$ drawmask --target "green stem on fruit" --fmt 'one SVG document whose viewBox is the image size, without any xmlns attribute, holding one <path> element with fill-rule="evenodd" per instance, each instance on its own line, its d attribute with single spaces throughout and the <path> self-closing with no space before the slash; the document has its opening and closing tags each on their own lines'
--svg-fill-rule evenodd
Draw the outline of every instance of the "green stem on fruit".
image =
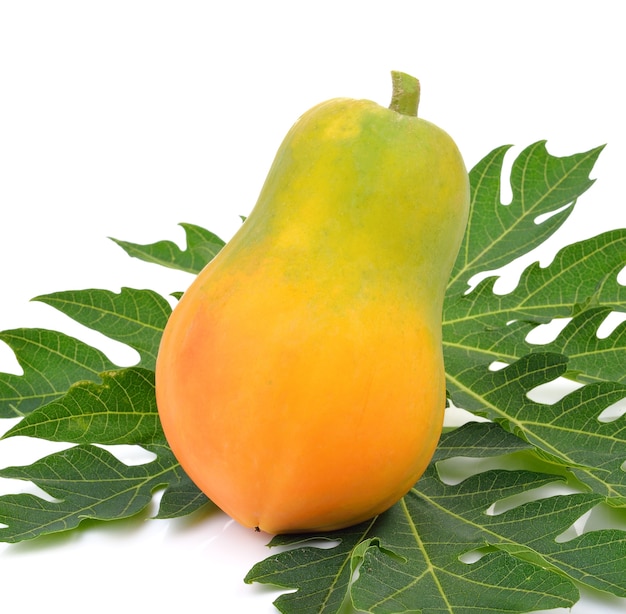
<svg viewBox="0 0 626 614">
<path fill-rule="evenodd" d="M 419 80 L 405 73 L 397 71 L 391 71 L 393 89 L 391 102 L 389 108 L 401 114 L 412 116 L 417 116 L 420 94 L 420 85 Z"/>
</svg>

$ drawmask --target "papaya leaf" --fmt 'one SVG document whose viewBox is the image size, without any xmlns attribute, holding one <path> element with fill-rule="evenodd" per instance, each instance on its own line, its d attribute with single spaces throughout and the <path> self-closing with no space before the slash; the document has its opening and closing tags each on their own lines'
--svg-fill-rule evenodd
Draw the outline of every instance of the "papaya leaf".
<svg viewBox="0 0 626 614">
<path fill-rule="evenodd" d="M 626 265 L 626 229 L 615 229 L 591 238 L 568 245 L 558 252 L 553 261 L 545 268 L 534 262 L 523 272 L 517 287 L 507 294 L 495 294 L 493 288 L 497 276 L 486 277 L 471 293 L 455 296 L 449 296 L 444 313 L 444 326 L 451 326 L 470 321 L 483 327 L 503 326 L 513 318 L 543 323 L 555 318 L 574 316 L 581 306 L 606 306 L 616 310 L 626 311 L 626 287 L 618 283 L 617 276 Z M 459 329 L 453 328 L 448 335 L 456 333 Z"/>
<path fill-rule="evenodd" d="M 626 323 L 619 324 L 608 336 L 602 338 L 598 337 L 598 331 L 601 325 L 612 311 L 611 307 L 598 307 L 585 310 L 573 318 L 553 341 L 540 346 L 541 351 L 557 352 L 568 356 L 569 361 L 568 369 L 575 372 L 576 379 L 587 381 L 601 380 L 605 379 L 620 382 L 626 384 Z M 524 338 L 523 343 L 528 346 L 528 352 L 538 347 L 530 343 Z"/>
<path fill-rule="evenodd" d="M 138 368 L 129 368 L 101 373 L 102 383 L 80 382 L 73 385 L 63 397 L 39 408 L 7 431 L 3 437 L 21 436 L 34 437 L 50 441 L 83 444 L 98 443 L 104 445 L 166 443 L 158 416 L 154 391 L 154 371 Z"/>
<path fill-rule="evenodd" d="M 614 331 L 607 340 L 601 340 L 590 326 L 602 324 L 595 316 L 613 311 L 626 312 L 626 287 L 618 283 L 618 274 L 626 265 L 626 229 L 616 229 L 564 247 L 547 267 L 534 262 L 522 274 L 516 288 L 504 295 L 493 292 L 498 275 L 488 276 L 467 293 L 469 280 L 476 272 L 472 262 L 481 262 L 484 266 L 503 265 L 520 252 L 503 239 L 484 244 L 488 232 L 495 232 L 504 218 L 513 223 L 509 216 L 517 208 L 521 212 L 515 227 L 529 228 L 529 242 L 520 239 L 519 249 L 530 250 L 534 245 L 535 235 L 544 238 L 545 232 L 554 230 L 557 219 L 572 208 L 558 209 L 564 202 L 584 192 L 592 184 L 587 175 L 601 148 L 566 158 L 551 158 L 542 147 L 530 146 L 513 164 L 512 185 L 525 183 L 518 178 L 522 168 L 552 168 L 548 179 L 538 181 L 550 194 L 527 197 L 524 189 L 515 190 L 511 205 L 503 206 L 500 201 L 502 161 L 506 149 L 495 150 L 471 171 L 473 206 L 472 219 L 455 267 L 455 276 L 448 287 L 443 314 L 443 342 L 446 365 L 454 363 L 454 354 L 463 355 L 464 360 L 487 365 L 495 361 L 510 363 L 537 349 L 567 352 L 575 348 L 570 357 L 570 376 L 585 381 L 623 378 L 624 337 L 622 332 Z M 528 333 L 539 324 L 578 316 L 577 321 L 548 346 L 539 348 L 527 341 Z M 540 224 L 533 222 L 538 211 L 533 202 L 541 203 L 542 213 L 553 211 L 556 206 L 559 212 Z M 477 225 L 484 215 L 486 228 Z M 486 215 L 495 208 L 496 214 Z M 594 310 L 583 316 L 586 309 Z"/>
<path fill-rule="evenodd" d="M 186 249 L 182 250 L 174 243 L 170 241 L 160 241 L 152 244 L 142 245 L 112 238 L 112 240 L 125 250 L 129 255 L 148 262 L 194 274 L 198 273 L 221 249 L 226 243 L 213 233 L 201 227 L 187 223 L 181 223 L 180 226 L 184 229 L 187 243 Z"/>
<path fill-rule="evenodd" d="M 27 480 L 33 483 L 54 499 L 50 500 L 29 493 L 11 494 L 0 497 L 0 523 L 8 525 L 0 530 L 0 541 L 15 542 L 34 538 L 45 534 L 74 529 L 85 519 L 111 520 L 130 517 L 144 510 L 152 500 L 154 491 L 160 488 L 181 483 L 183 472 L 167 446 L 154 444 L 146 447 L 157 455 L 153 461 L 145 464 L 129 466 L 120 461 L 107 450 L 93 445 L 80 445 L 47 456 L 26 467 L 8 467 L 0 470 L 0 477 Z"/>
<path fill-rule="evenodd" d="M 578 599 L 577 582 L 626 596 L 624 557 L 626 553 L 626 533 L 619 531 L 599 531 L 563 542 L 556 539 L 577 520 L 600 502 L 600 496 L 592 494 L 559 495 L 524 503 L 505 512 L 494 515 L 487 513 L 490 505 L 550 483 L 553 477 L 526 471 L 491 470 L 471 477 L 456 485 L 445 485 L 431 469 L 399 504 L 381 516 L 373 531 L 379 543 L 371 542 L 363 554 L 358 578 L 351 589 L 355 608 L 378 614 L 419 610 L 425 614 L 444 611 L 462 614 L 473 612 L 524 612 L 570 606 Z M 479 556 L 476 562 L 464 562 L 464 557 Z"/>
<path fill-rule="evenodd" d="M 626 385 L 610 381 L 587 384 L 565 395 L 558 401 L 551 404 L 531 400 L 529 392 L 552 382 L 567 372 L 567 358 L 557 354 L 532 353 L 503 369 L 494 371 L 488 370 L 481 365 L 450 364 L 455 375 L 449 377 L 451 398 L 454 404 L 493 420 L 534 446 L 549 458 L 570 468 L 577 478 L 595 492 L 611 499 L 613 504 L 626 507 L 626 473 L 621 469 L 626 460 L 626 416 L 607 422 L 600 421 L 599 417 L 605 409 L 626 398 Z"/>
<path fill-rule="evenodd" d="M 510 176 L 512 202 L 504 206 L 501 201 L 501 186 L 504 157 L 510 146 L 497 147 L 470 171 L 471 197 L 470 216 L 466 233 L 449 282 L 450 294 L 464 293 L 467 283 L 474 274 L 496 269 L 525 254 L 548 238 L 567 219 L 573 208 L 571 204 L 594 183 L 588 176 L 603 147 L 598 147 L 586 152 L 565 157 L 555 157 L 548 153 L 545 141 L 539 141 L 524 149 L 513 163 Z M 544 216 L 543 222 L 537 223 L 539 216 Z"/>
<path fill-rule="evenodd" d="M 244 580 L 248 585 L 255 582 L 275 585 L 286 589 L 299 588 L 296 592 L 282 594 L 273 602 L 278 610 L 285 613 L 299 613 L 334 614 L 339 610 L 346 596 L 351 578 L 353 574 L 352 562 L 355 550 L 370 533 L 373 522 L 371 521 L 346 529 L 321 536 L 310 537 L 306 535 L 292 536 L 276 536 L 269 542 L 269 547 L 290 546 L 288 550 L 269 557 L 256 565 L 249 571 Z M 330 544 L 337 542 L 336 546 L 329 548 L 322 548 L 306 544 L 315 540 L 325 541 Z"/>
<path fill-rule="evenodd" d="M 337 612 L 337 608 L 320 610 L 320 604 L 329 602 L 329 592 L 349 590 L 353 604 L 359 611 L 393 614 L 407 612 L 468 614 L 475 612 L 521 612 L 570 606 L 578 600 L 577 582 L 626 596 L 626 532 L 611 530 L 596 531 L 567 540 L 558 539 L 576 520 L 603 500 L 601 496 L 591 493 L 531 497 L 533 492 L 564 479 L 555 475 L 524 470 L 490 469 L 470 476 L 456 484 L 445 484 L 437 470 L 438 463 L 446 459 L 496 456 L 527 450 L 529 446 L 494 423 L 473 423 L 443 435 L 436 455 L 423 477 L 399 503 L 371 523 L 319 536 L 278 536 L 268 545 L 292 547 L 255 565 L 244 580 L 271 584 L 298 590 L 280 596 L 275 604 L 282 613 Z M 318 538 L 336 540 L 338 546 L 321 549 L 301 542 Z M 342 575 L 348 568 L 359 573 L 350 585 Z M 505 511 L 489 512 L 495 504 L 506 505 Z M 340 595 L 333 594 L 334 604 L 341 602 Z M 532 498 L 515 502 L 519 496 Z"/>
<path fill-rule="evenodd" d="M 468 422 L 445 433 L 441 438 L 430 463 L 436 463 L 450 458 L 463 457 L 475 458 L 503 456 L 534 449 L 532 445 L 502 428 L 499 424 L 492 422 Z"/>
<path fill-rule="evenodd" d="M 100 381 L 100 373 L 115 367 L 102 352 L 74 338 L 59 332 L 36 328 L 8 330 L 0 332 L 0 340 L 6 343 L 13 351 L 23 371 L 23 375 L 0 373 L 0 418 L 12 418 L 26 415 L 35 409 L 63 395 L 73 383 L 82 380 Z"/>
<path fill-rule="evenodd" d="M 146 368 L 154 368 L 161 335 L 172 309 L 166 299 L 153 291 L 123 288 L 120 293 L 96 289 L 60 292 L 39 296 L 33 299 L 50 305 L 80 323 L 112 339 L 125 344 L 138 351 L 140 355 L 140 365 Z"/>
<path fill-rule="evenodd" d="M 529 334 L 538 326 L 537 322 L 522 320 L 513 321 L 501 328 L 482 327 L 478 324 L 469 324 L 469 319 L 464 322 L 449 323 L 459 334 L 457 342 L 446 346 L 446 355 L 451 356 L 455 353 L 466 352 L 472 354 L 472 360 L 476 363 L 498 360 L 506 363 L 510 363 L 534 351 L 559 353 L 568 356 L 568 376 L 581 382 L 588 382 L 608 380 L 626 383 L 626 324 L 622 323 L 614 328 L 607 337 L 599 337 L 598 332 L 608 315 L 615 311 L 610 307 L 591 307 L 583 310 L 568 321 L 553 341 L 545 342 L 533 342 L 528 339 Z"/>
<path fill-rule="evenodd" d="M 448 298 L 444 308 L 443 324 L 444 350 L 447 361 L 452 361 L 451 354 L 461 352 L 470 357 L 473 363 L 490 363 L 495 360 L 511 362 L 536 349 L 565 352 L 570 358 L 570 369 L 583 381 L 624 378 L 623 360 L 625 349 L 623 328 L 613 332 L 608 339 L 598 339 L 597 332 L 605 317 L 612 311 L 626 312 L 626 287 L 618 283 L 617 276 L 626 263 L 626 229 L 617 229 L 564 247 L 549 265 L 543 268 L 535 262 L 523 272 L 517 287 L 507 294 L 497 294 L 492 290 L 497 277 L 486 278 L 470 293 Z M 526 340 L 534 326 L 560 318 L 576 317 L 576 321 L 551 344 L 539 348 Z"/>
<path fill-rule="evenodd" d="M 28 493 L 0 496 L 0 521 L 8 526 L 0 531 L 0 540 L 13 542 L 36 537 L 43 534 L 76 528 L 83 518 L 106 520 L 131 516 L 143 510 L 151 501 L 155 490 L 165 487 L 158 516 L 170 518 L 191 513 L 206 505 L 208 500 L 187 477 L 167 446 L 158 417 L 154 389 L 154 371 L 133 367 L 100 374 L 102 383 L 80 382 L 72 385 L 64 396 L 35 410 L 6 433 L 4 437 L 25 436 L 80 445 L 48 456 L 28 466 L 0 469 L 0 477 L 28 480 L 42 489 L 56 500 L 50 501 Z M 157 457 L 143 465 L 129 466 L 120 461 L 108 451 L 95 445 L 139 445 Z"/>
<path fill-rule="evenodd" d="M 189 515 L 201 509 L 205 509 L 213 505 L 204 494 L 198 488 L 185 473 L 181 470 L 178 475 L 179 478 L 177 482 L 169 485 L 162 495 L 159 505 L 159 509 L 155 518 L 160 519 L 171 519 Z"/>
</svg>

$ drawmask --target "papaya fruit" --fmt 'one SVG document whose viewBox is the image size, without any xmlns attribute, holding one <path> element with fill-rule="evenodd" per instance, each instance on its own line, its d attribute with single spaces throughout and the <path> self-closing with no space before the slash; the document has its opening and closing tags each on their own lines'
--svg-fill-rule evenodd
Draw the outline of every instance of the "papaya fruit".
<svg viewBox="0 0 626 614">
<path fill-rule="evenodd" d="M 407 493 L 429 464 L 441 433 L 446 402 L 441 332 L 441 311 L 446 285 L 466 227 L 469 203 L 468 173 L 456 144 L 445 131 L 417 116 L 420 83 L 408 74 L 392 72 L 393 94 L 389 109 L 367 100 L 336 98 L 313 107 L 296 121 L 280 145 L 254 208 L 235 235 L 193 281 L 174 308 L 164 330 L 156 366 L 156 401 L 165 436 L 180 464 L 199 488 L 219 507 L 242 525 L 273 533 L 334 530 L 359 523 L 385 511 Z"/>
</svg>

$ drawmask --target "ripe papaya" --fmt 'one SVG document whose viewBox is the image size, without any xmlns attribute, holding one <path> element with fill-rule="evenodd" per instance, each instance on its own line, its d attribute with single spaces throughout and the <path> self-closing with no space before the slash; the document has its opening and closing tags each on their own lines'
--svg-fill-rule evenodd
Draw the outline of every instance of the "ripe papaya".
<svg viewBox="0 0 626 614">
<path fill-rule="evenodd" d="M 414 485 L 430 461 L 441 432 L 446 402 L 441 339 L 441 312 L 445 288 L 468 220 L 469 179 L 460 151 L 447 133 L 417 116 L 420 82 L 406 74 L 394 72 L 392 103 L 388 109 L 368 100 L 337 98 L 318 104 L 299 118 L 281 144 L 253 210 L 239 230 L 185 291 L 165 327 L 156 367 L 157 404 L 164 432 L 173 452 L 189 476 L 212 501 L 241 524 L 273 533 L 334 530 L 366 520 L 390 508 Z"/>
</svg>

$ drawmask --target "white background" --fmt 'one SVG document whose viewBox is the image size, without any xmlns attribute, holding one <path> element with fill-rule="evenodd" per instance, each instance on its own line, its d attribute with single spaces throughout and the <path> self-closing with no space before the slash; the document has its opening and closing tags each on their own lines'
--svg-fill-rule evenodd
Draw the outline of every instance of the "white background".
<svg viewBox="0 0 626 614">
<path fill-rule="evenodd" d="M 191 278 L 128 258 L 107 236 L 143 243 L 169 238 L 182 242 L 181 222 L 197 223 L 228 239 L 252 207 L 276 149 L 291 124 L 312 105 L 335 96 L 369 98 L 387 106 L 390 94 L 390 69 L 401 70 L 419 77 L 422 84 L 420 115 L 447 130 L 457 142 L 470 168 L 497 145 L 515 144 L 512 155 L 537 140 L 546 139 L 550 153 L 565 156 L 608 143 L 592 174 L 598 181 L 580 201 L 567 223 L 538 255 L 548 259 L 558 246 L 626 223 L 623 186 L 626 163 L 626 129 L 623 75 L 626 46 L 619 3 L 610 1 L 408 2 L 328 1 L 304 2 L 116 2 L 21 2 L 0 0 L 0 329 L 38 325 L 72 333 L 106 350 L 115 361 L 131 365 L 134 354 L 74 325 L 45 305 L 28 302 L 35 295 L 65 289 L 147 287 L 166 293 L 184 288 Z M 25 611 L 155 612 L 182 611 L 271 614 L 276 591 L 241 582 L 249 567 L 267 555 L 266 537 L 240 528 L 220 514 L 168 522 L 149 520 L 91 525 L 87 530 L 18 545 L 0 545 L 3 603 L 19 598 Z M 28 463 L 43 451 L 27 441 L 17 438 L 0 443 L 0 466 Z M 626 601 L 585 594 L 573 614 L 622 612 Z M 0 346 L 0 370 L 20 372 L 10 351 Z M 0 493 L 25 489 L 24 484 L 2 481 Z"/>
</svg>

